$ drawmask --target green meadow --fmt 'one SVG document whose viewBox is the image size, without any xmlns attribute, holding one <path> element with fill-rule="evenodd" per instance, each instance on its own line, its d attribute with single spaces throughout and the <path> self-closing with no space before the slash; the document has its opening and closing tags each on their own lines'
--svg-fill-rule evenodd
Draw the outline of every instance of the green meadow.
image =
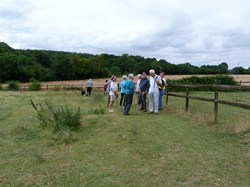
<svg viewBox="0 0 250 187">
<path fill-rule="evenodd" d="M 100 93 L 94 93 L 91 97 L 81 96 L 79 91 L 50 91 L 28 92 L 0 91 L 0 186 L 99 186 L 108 187 L 129 186 L 133 187 L 150 186 L 164 187 L 169 186 L 234 186 L 247 187 L 250 183 L 250 159 L 249 110 L 245 110 L 226 106 L 219 106 L 219 124 L 212 124 L 213 104 L 197 101 L 190 101 L 190 109 L 189 113 L 184 113 L 184 99 L 169 97 L 169 103 L 159 115 L 150 115 L 136 110 L 136 97 L 131 110 L 131 116 L 123 116 L 121 110 L 115 102 L 115 113 L 108 113 L 106 98 Z M 72 135 L 69 140 L 65 140 L 62 134 L 55 133 L 50 126 L 43 126 L 39 123 L 36 112 L 32 106 L 30 99 L 38 106 L 46 101 L 57 107 L 66 106 L 76 112 L 79 106 L 81 110 L 81 127 L 77 130 L 72 131 Z M 223 93 L 218 96 L 227 99 L 237 98 L 245 102 L 244 98 L 249 97 L 247 94 L 243 96 L 238 93 Z M 195 92 L 194 95 L 204 95 L 205 93 Z M 209 98 L 212 94 L 206 93 Z"/>
</svg>

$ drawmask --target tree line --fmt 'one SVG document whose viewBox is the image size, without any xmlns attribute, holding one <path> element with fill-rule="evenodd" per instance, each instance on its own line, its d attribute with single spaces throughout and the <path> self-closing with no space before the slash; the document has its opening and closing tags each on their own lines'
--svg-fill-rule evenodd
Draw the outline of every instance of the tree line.
<svg viewBox="0 0 250 187">
<path fill-rule="evenodd" d="M 118 56 L 110 54 L 105 54 L 95 55 L 84 53 L 77 53 L 57 51 L 41 50 L 27 50 L 13 49 L 4 42 L 0 42 L 0 82 L 4 82 L 12 80 L 23 82 L 27 82 L 32 78 L 41 81 L 49 81 L 72 80 L 86 79 L 90 77 L 95 78 L 101 78 L 108 77 L 113 74 L 118 76 L 132 72 L 132 73 L 137 74 L 143 71 L 148 71 L 151 69 L 155 69 L 158 74 L 161 70 L 168 74 L 226 74 L 230 73 L 235 74 L 237 73 L 242 74 L 250 74 L 250 68 L 246 69 L 240 67 L 236 67 L 229 71 L 227 63 L 223 62 L 218 65 L 204 65 L 200 67 L 189 64 L 191 63 L 177 64 L 172 64 L 164 59 L 158 60 L 155 58 L 145 58 L 141 56 L 136 56 L 125 54 Z"/>
</svg>

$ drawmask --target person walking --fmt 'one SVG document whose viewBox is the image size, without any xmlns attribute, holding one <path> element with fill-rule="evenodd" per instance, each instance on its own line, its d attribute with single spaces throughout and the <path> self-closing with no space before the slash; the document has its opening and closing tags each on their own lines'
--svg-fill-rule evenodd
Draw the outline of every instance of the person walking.
<svg viewBox="0 0 250 187">
<path fill-rule="evenodd" d="M 165 87 L 166 83 L 165 74 L 166 73 L 162 72 L 161 71 L 160 76 L 162 83 L 162 85 L 157 87 L 159 88 L 159 110 L 162 110 L 163 106 L 162 101 L 163 96 L 165 92 Z"/>
<path fill-rule="evenodd" d="M 141 106 L 140 110 L 144 111 L 142 112 L 147 112 L 146 101 L 146 96 L 149 90 L 149 85 L 150 87 L 149 81 L 145 72 L 143 72 L 142 75 L 142 77 L 140 85 L 140 89 L 139 96 L 141 99 Z"/>
<path fill-rule="evenodd" d="M 114 112 L 113 108 L 113 104 L 115 101 L 118 95 L 118 88 L 117 81 L 116 83 L 117 78 L 115 75 L 111 80 L 109 92 L 109 112 Z"/>
<path fill-rule="evenodd" d="M 156 75 L 155 71 L 152 69 L 149 71 L 150 75 L 150 79 L 149 83 L 150 81 L 149 96 L 149 114 L 151 114 L 156 113 L 154 114 L 158 115 L 159 99 L 159 90 L 158 86 L 161 86 L 162 84 L 162 82 L 160 76 Z"/>
<path fill-rule="evenodd" d="M 125 101 L 124 97 L 125 91 L 125 87 L 127 80 L 127 76 L 125 75 L 123 75 L 122 79 L 123 77 L 123 79 L 120 85 L 121 87 L 121 94 L 120 103 L 120 107 L 124 106 L 124 102 L 125 104 L 124 99 Z"/>
<path fill-rule="evenodd" d="M 125 85 L 125 103 L 124 110 L 123 114 L 126 115 L 130 115 L 129 113 L 133 100 L 134 88 L 134 84 L 133 82 L 134 76 L 133 74 L 129 74 L 128 77 L 128 79 Z"/>
<path fill-rule="evenodd" d="M 87 95 L 90 96 L 91 94 L 92 89 L 93 85 L 91 78 L 88 79 L 90 80 L 88 80 L 86 85 L 87 89 Z"/>
</svg>

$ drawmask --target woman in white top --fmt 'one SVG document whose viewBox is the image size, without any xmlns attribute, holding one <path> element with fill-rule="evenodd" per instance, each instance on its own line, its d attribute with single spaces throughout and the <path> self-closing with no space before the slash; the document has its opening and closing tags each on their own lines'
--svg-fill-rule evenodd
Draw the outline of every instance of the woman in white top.
<svg viewBox="0 0 250 187">
<path fill-rule="evenodd" d="M 109 112 L 114 112 L 113 108 L 113 104 L 116 99 L 118 95 L 118 86 L 116 81 L 117 79 L 117 77 L 114 77 L 111 81 L 110 86 L 109 99 L 110 97 L 109 106 Z"/>
</svg>

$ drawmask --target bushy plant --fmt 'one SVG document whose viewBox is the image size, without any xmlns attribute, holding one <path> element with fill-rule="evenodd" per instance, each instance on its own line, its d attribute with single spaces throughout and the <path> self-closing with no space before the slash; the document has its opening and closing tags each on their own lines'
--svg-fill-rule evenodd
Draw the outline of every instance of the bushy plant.
<svg viewBox="0 0 250 187">
<path fill-rule="evenodd" d="M 7 86 L 7 90 L 11 90 L 15 91 L 19 90 L 19 82 L 17 81 L 9 81 Z"/>
<path fill-rule="evenodd" d="M 104 113 L 104 109 L 102 108 L 96 108 L 93 110 L 93 114 L 98 115 L 103 115 Z"/>
<path fill-rule="evenodd" d="M 208 85 L 212 84 L 229 85 L 237 85 L 237 83 L 234 79 L 233 77 L 226 75 L 217 75 L 213 76 L 209 76 L 201 77 L 195 76 L 184 78 L 177 80 L 170 80 L 169 82 L 170 84 L 167 89 L 169 90 L 167 91 L 185 91 L 185 88 L 177 87 L 173 87 L 172 88 L 171 83 L 176 84 L 194 84 Z M 215 89 L 211 88 L 209 89 L 207 88 L 194 88 L 189 90 L 194 90 L 198 91 L 203 90 L 209 90 L 213 91 Z"/>
<path fill-rule="evenodd" d="M 31 79 L 30 82 L 31 82 L 28 88 L 29 91 L 36 91 L 41 90 L 41 83 L 38 81 L 34 79 Z"/>
<path fill-rule="evenodd" d="M 71 135 L 71 131 L 76 129 L 80 127 L 81 123 L 81 117 L 80 108 L 75 112 L 67 107 L 68 106 L 62 106 L 58 108 L 53 106 L 47 102 L 45 100 L 45 104 L 43 106 L 40 102 L 37 106 L 31 99 L 31 103 L 34 109 L 36 110 L 38 119 L 42 127 L 52 127 L 54 133 L 59 133 L 63 136 L 64 134 L 66 139 L 68 139 Z"/>
</svg>

